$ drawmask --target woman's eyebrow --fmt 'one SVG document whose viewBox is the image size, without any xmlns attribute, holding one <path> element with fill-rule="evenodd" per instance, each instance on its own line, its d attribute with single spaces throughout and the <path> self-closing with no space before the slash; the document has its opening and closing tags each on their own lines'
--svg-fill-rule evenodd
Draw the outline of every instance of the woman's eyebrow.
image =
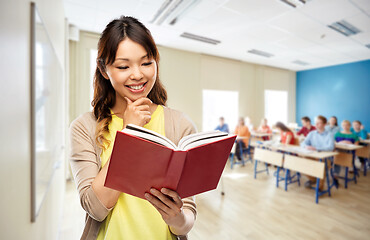
<svg viewBox="0 0 370 240">
<path fill-rule="evenodd" d="M 127 58 L 116 58 L 116 60 L 120 60 L 129 61 L 131 60 Z M 148 54 L 147 54 L 143 56 L 142 55 L 141 59 L 147 58 L 148 56 Z"/>
</svg>

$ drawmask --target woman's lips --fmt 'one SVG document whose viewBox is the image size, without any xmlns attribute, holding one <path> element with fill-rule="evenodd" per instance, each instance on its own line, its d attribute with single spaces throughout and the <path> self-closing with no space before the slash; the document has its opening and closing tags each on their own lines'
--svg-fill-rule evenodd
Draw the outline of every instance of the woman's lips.
<svg viewBox="0 0 370 240">
<path fill-rule="evenodd" d="M 146 84 L 147 82 L 140 84 L 125 85 L 125 87 L 127 87 L 131 92 L 136 93 L 140 93 L 144 91 L 145 89 Z"/>
</svg>

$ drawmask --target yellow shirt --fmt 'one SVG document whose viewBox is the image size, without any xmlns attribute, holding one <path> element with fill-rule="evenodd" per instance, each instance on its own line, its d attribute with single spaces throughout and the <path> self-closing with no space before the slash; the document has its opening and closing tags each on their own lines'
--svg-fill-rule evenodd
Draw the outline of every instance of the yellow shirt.
<svg viewBox="0 0 370 240">
<path fill-rule="evenodd" d="M 101 240 L 105 239 L 112 240 L 120 239 L 125 240 L 147 239 L 154 240 L 174 240 L 177 238 L 170 231 L 168 226 L 164 221 L 158 212 L 148 201 L 123 193 L 121 193 L 115 206 L 102 223 L 97 239 Z M 109 133 L 105 137 L 112 142 L 107 149 L 102 151 L 101 158 L 102 167 L 104 166 L 111 154 L 116 132 L 122 130 L 124 121 L 115 115 L 112 115 L 112 120 L 109 126 Z M 152 115 L 150 122 L 143 127 L 155 131 L 161 135 L 165 135 L 164 116 L 163 107 L 159 105 Z"/>
</svg>

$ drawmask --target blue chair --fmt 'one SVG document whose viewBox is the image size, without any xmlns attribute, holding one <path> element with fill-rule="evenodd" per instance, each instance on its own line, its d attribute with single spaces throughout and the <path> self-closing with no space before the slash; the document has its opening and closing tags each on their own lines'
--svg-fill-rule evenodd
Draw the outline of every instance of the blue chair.
<svg viewBox="0 0 370 240">
<path fill-rule="evenodd" d="M 229 158 L 230 162 L 230 166 L 232 170 L 233 168 L 233 166 L 236 165 L 240 165 L 244 166 L 246 162 L 251 161 L 253 164 L 253 161 L 251 157 L 250 145 L 249 143 L 247 147 L 243 149 L 242 144 L 239 140 L 239 142 L 235 141 L 235 144 L 239 144 L 239 148 L 241 159 L 240 161 L 236 161 L 235 158 L 236 152 L 235 154 L 236 149 L 236 146 L 234 151 L 232 151 Z M 250 139 L 249 138 L 249 142 L 250 144 Z"/>
</svg>

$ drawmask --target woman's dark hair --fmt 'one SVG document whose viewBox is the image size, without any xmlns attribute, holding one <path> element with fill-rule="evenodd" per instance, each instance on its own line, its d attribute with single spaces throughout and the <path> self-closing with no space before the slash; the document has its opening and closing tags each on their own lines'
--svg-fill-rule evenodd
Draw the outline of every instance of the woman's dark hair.
<svg viewBox="0 0 370 240">
<path fill-rule="evenodd" d="M 275 127 L 280 129 L 285 132 L 292 132 L 286 125 L 281 122 L 277 122 L 275 125 Z"/>
<path fill-rule="evenodd" d="M 114 63 L 116 57 L 116 53 L 120 42 L 127 38 L 143 46 L 147 53 L 149 58 L 153 58 L 157 64 L 157 71 L 155 83 L 147 97 L 154 103 L 160 105 L 166 105 L 167 97 L 167 93 L 160 80 L 158 71 L 159 53 L 154 41 L 149 30 L 140 22 L 135 18 L 131 17 L 121 16 L 121 17 L 110 22 L 103 31 L 99 40 L 98 45 L 97 67 L 95 72 L 94 81 L 94 95 L 92 103 L 93 108 L 93 112 L 97 120 L 96 136 L 96 140 L 99 147 L 104 148 L 106 142 L 109 146 L 109 141 L 103 136 L 110 131 L 108 127 L 112 119 L 110 109 L 114 106 L 116 99 L 116 94 L 111 82 L 104 78 L 104 74 L 106 77 L 106 66 Z"/>
<path fill-rule="evenodd" d="M 338 121 L 336 116 L 334 116 L 330 117 L 335 119 L 335 126 L 338 126 Z"/>
<path fill-rule="evenodd" d="M 311 121 L 309 117 L 305 116 L 300 119 L 303 120 L 306 122 L 312 123 L 311 122 Z"/>
</svg>

